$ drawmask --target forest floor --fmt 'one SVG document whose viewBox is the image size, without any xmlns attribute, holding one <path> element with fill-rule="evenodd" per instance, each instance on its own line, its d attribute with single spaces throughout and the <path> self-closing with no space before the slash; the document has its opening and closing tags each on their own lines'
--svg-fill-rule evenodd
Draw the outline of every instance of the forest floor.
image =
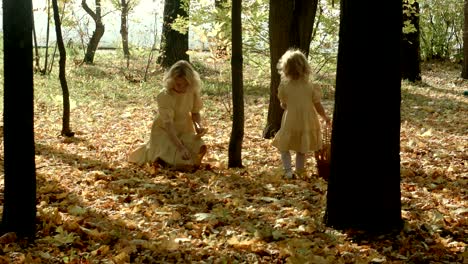
<svg viewBox="0 0 468 264">
<path fill-rule="evenodd" d="M 468 263 L 468 155 L 467 151 L 468 129 L 468 97 L 462 94 L 468 89 L 468 81 L 460 79 L 460 66 L 433 63 L 423 65 L 423 82 L 416 85 L 402 82 L 401 168 L 402 215 L 405 222 L 404 228 L 397 234 L 377 236 L 357 236 L 351 232 L 335 230 L 325 226 L 323 222 L 326 199 L 327 182 L 318 177 L 314 159 L 308 155 L 306 177 L 292 180 L 283 180 L 280 159 L 270 140 L 262 138 L 269 102 L 267 85 L 257 89 L 247 87 L 245 97 L 245 131 L 242 154 L 244 169 L 227 169 L 228 151 L 231 127 L 227 96 L 212 90 L 203 94 L 205 106 L 203 114 L 208 131 L 204 141 L 210 146 L 201 171 L 186 173 L 135 166 L 127 162 L 128 152 L 147 140 L 155 108 L 155 81 L 148 85 L 128 82 L 121 74 L 94 66 L 82 66 L 68 71 L 72 100 L 71 125 L 76 137 L 66 139 L 60 136 L 62 122 L 61 93 L 56 77 L 35 76 L 36 97 L 35 130 L 37 178 L 37 238 L 31 243 L 5 236 L 1 238 L 0 263 L 384 263 Z M 333 94 L 324 92 L 324 104 L 330 114 L 333 106 Z M 202 72 L 208 86 L 213 85 L 206 73 Z M 3 174 L 0 185 L 3 190 Z"/>
</svg>

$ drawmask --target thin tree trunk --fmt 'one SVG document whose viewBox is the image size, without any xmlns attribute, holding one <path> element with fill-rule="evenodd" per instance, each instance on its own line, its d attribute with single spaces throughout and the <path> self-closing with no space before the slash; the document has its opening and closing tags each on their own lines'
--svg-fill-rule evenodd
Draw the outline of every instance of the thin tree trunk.
<svg viewBox="0 0 468 264">
<path fill-rule="evenodd" d="M 47 74 L 50 74 L 52 72 L 58 47 L 58 42 L 57 40 L 55 46 L 54 44 L 54 49 L 52 57 L 51 55 L 51 60 Z M 65 8 L 66 2 L 64 2 L 63 5 L 60 20 L 61 22 L 65 13 Z M 63 43 L 63 39 L 62 37 L 62 41 Z M 65 69 L 65 66 L 64 67 Z"/>
<path fill-rule="evenodd" d="M 49 53 L 48 55 L 49 48 L 49 44 L 50 26 L 50 2 L 51 1 L 47 0 L 47 18 L 46 35 L 45 52 L 45 56 L 44 67 L 41 72 L 44 75 L 48 74 L 48 70 L 47 72 L 48 66 L 48 59 Z"/>
<path fill-rule="evenodd" d="M 34 72 L 39 71 L 40 71 L 40 56 L 38 48 L 35 25 L 34 12 L 32 8 L 32 29 L 33 33 L 34 49 L 35 53 L 34 58 L 35 63 Z"/>
<path fill-rule="evenodd" d="M 128 42 L 128 26 L 127 21 L 129 9 L 129 5 L 127 1 L 128 0 L 121 0 L 121 27 L 120 31 L 122 40 L 122 44 L 124 56 L 127 60 L 128 61 L 130 54 Z M 127 69 L 129 65 L 127 63 Z"/>
<path fill-rule="evenodd" d="M 232 76 L 232 81 L 233 119 L 231 135 L 229 145 L 229 156 L 228 167 L 232 168 L 235 167 L 242 167 L 242 160 L 241 156 L 244 131 L 244 111 L 243 88 L 243 66 L 242 43 L 242 25 L 241 18 L 242 6 L 241 8 L 242 0 L 232 0 L 232 56 L 231 60 Z"/>
<path fill-rule="evenodd" d="M 96 12 L 93 12 L 89 7 L 86 2 L 86 0 L 82 0 L 82 6 L 87 13 L 91 16 L 95 23 L 95 29 L 89 42 L 87 48 L 85 56 L 83 62 L 87 64 L 94 64 L 94 57 L 98 47 L 100 41 L 105 31 L 105 27 L 102 21 L 101 8 L 101 0 L 95 0 Z"/>
<path fill-rule="evenodd" d="M 58 7 L 57 0 L 52 0 L 53 9 L 57 42 L 57 44 L 60 56 L 59 63 L 59 77 L 63 95 L 63 111 L 62 128 L 61 135 L 65 136 L 70 137 L 74 136 L 74 132 L 71 131 L 70 126 L 70 110 L 69 91 L 67 82 L 66 77 L 65 69 L 66 65 L 66 51 L 63 40 L 61 29 L 61 24 L 59 11 Z"/>
<path fill-rule="evenodd" d="M 4 110 L 3 114 L 4 152 L 4 199 L 1 232 L 16 232 L 18 236 L 34 239 L 36 230 L 36 183 L 34 129 L 34 96 L 33 65 L 32 28 L 32 0 L 16 0 L 14 1 L 3 1 L 4 83 Z"/>
<path fill-rule="evenodd" d="M 465 79 L 468 79 L 468 0 L 464 0 L 464 21 L 463 40 L 463 53 L 464 55 L 462 73 L 461 77 Z"/>
<path fill-rule="evenodd" d="M 153 43 L 150 51 L 148 57 L 147 64 L 145 68 L 145 72 L 143 80 L 146 82 L 147 81 L 148 71 L 149 69 L 154 56 L 153 53 L 156 47 L 157 39 L 157 15 L 155 12 L 154 17 L 154 28 Z"/>
</svg>

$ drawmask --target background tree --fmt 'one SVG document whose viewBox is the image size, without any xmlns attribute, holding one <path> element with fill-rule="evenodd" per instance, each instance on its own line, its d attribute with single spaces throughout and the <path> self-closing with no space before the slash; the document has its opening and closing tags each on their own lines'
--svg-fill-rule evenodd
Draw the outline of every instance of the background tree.
<svg viewBox="0 0 468 264">
<path fill-rule="evenodd" d="M 414 0 L 403 0 L 403 30 L 401 48 L 401 67 L 402 79 L 408 80 L 412 82 L 419 81 L 421 80 L 420 55 L 420 36 L 419 15 L 420 17 L 419 8 L 419 3 Z"/>
<path fill-rule="evenodd" d="M 3 130 L 4 136 L 4 199 L 1 232 L 15 232 L 20 236 L 33 238 L 35 234 L 36 202 L 35 146 L 34 139 L 34 103 L 32 28 L 32 0 L 3 0 L 3 33 L 4 55 L 4 101 L 3 118 L 4 126 Z"/>
<path fill-rule="evenodd" d="M 331 144 L 331 169 L 327 192 L 327 204 L 325 220 L 327 225 L 339 229 L 353 228 L 370 231 L 387 231 L 393 228 L 401 227 L 400 176 L 400 103 L 401 99 L 400 42 L 402 23 L 402 1 L 366 1 L 340 0 L 341 10 L 338 57 L 333 125 Z M 370 34 L 368 28 L 369 20 L 379 24 L 378 30 Z"/>
<path fill-rule="evenodd" d="M 222 9 L 225 4 L 226 4 L 227 0 L 215 0 L 215 8 L 218 8 Z"/>
<path fill-rule="evenodd" d="M 189 55 L 187 54 L 188 48 L 188 19 L 189 1 L 183 0 L 165 0 L 163 18 L 163 23 L 160 52 L 161 51 L 158 61 L 162 67 L 167 68 L 176 62 L 181 59 L 189 61 Z M 176 21 L 182 21 L 181 26 L 176 29 L 174 24 Z"/>
<path fill-rule="evenodd" d="M 42 74 L 44 75 L 49 74 L 49 70 L 48 72 L 49 66 L 48 62 L 49 56 L 49 47 L 50 27 L 50 19 L 51 15 L 50 10 L 50 1 L 48 0 L 46 1 L 47 15 L 46 35 L 45 51 L 44 62 L 44 67 L 41 71 Z"/>
<path fill-rule="evenodd" d="M 62 90 L 63 96 L 63 107 L 62 128 L 61 135 L 69 137 L 74 136 L 74 132 L 71 131 L 70 124 L 70 106 L 69 91 L 67 82 L 66 77 L 66 51 L 63 40 L 61 28 L 61 21 L 58 6 L 57 0 L 52 0 L 53 12 L 54 18 L 57 43 L 60 57 L 59 62 L 59 78 Z"/>
<path fill-rule="evenodd" d="M 423 1 L 419 1 L 420 11 L 420 22 L 421 58 L 424 60 L 453 60 L 460 61 L 462 57 L 463 33 L 463 1 L 457 0 L 425 0 Z"/>
<path fill-rule="evenodd" d="M 129 32 L 128 25 L 128 17 L 130 12 L 138 5 L 139 1 L 140 0 L 112 0 L 113 5 L 121 12 L 120 18 L 121 16 L 120 31 L 122 42 L 122 47 L 124 55 L 124 56 L 127 60 L 127 67 L 129 67 L 128 62 L 130 55 L 129 45 L 128 32 Z"/>
<path fill-rule="evenodd" d="M 463 59 L 462 78 L 467 79 L 468 79 L 468 0 L 464 0 L 464 22 L 463 41 L 463 52 L 464 56 Z"/>
<path fill-rule="evenodd" d="M 267 121 L 266 127 L 264 128 L 263 137 L 268 139 L 273 137 L 280 127 L 283 110 L 280 105 L 277 95 L 277 91 L 280 80 L 276 65 L 282 54 L 289 48 L 294 47 L 302 50 L 308 56 L 318 0 L 311 1 L 307 0 L 270 0 L 269 21 L 270 59 L 271 82 L 270 83 L 270 98 Z"/>
<path fill-rule="evenodd" d="M 216 21 L 219 25 L 219 31 L 216 38 L 213 39 L 217 42 L 213 45 L 210 45 L 213 54 L 218 58 L 229 58 L 229 53 L 228 49 L 229 39 L 233 40 L 232 39 L 232 21 L 226 21 L 226 17 L 230 19 L 227 15 L 227 12 L 229 12 L 227 0 L 215 0 L 215 10 L 216 8 L 215 17 Z M 232 9 L 231 7 L 231 17 L 232 15 Z"/>
<path fill-rule="evenodd" d="M 102 21 L 102 17 L 101 0 L 95 0 L 95 5 L 96 11 L 94 12 L 87 4 L 86 0 L 82 0 L 82 6 L 85 11 L 91 16 L 95 23 L 95 29 L 89 41 L 84 58 L 83 63 L 90 64 L 94 63 L 94 57 L 98 47 L 100 41 L 105 31 L 105 27 Z"/>
<path fill-rule="evenodd" d="M 229 156 L 228 167 L 242 167 L 242 159 L 241 155 L 244 132 L 244 111 L 243 88 L 243 70 L 242 47 L 242 24 L 241 20 L 242 6 L 242 0 L 232 0 L 232 56 L 231 60 L 232 78 L 233 121 L 231 135 L 229 145 Z"/>
<path fill-rule="evenodd" d="M 34 61 L 35 63 L 34 68 L 34 72 L 39 71 L 40 71 L 40 56 L 38 48 L 37 38 L 35 26 L 34 12 L 32 6 L 32 25 L 34 49 Z"/>
</svg>

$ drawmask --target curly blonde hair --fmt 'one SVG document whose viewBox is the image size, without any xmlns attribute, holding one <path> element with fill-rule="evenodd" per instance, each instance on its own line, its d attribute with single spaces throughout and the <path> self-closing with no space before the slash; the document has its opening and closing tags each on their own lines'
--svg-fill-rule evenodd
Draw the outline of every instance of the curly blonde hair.
<svg viewBox="0 0 468 264">
<path fill-rule="evenodd" d="M 198 72 L 194 69 L 190 63 L 184 60 L 179 60 L 171 66 L 169 70 L 165 74 L 163 80 L 164 85 L 166 89 L 171 90 L 175 83 L 175 78 L 184 78 L 188 82 L 190 89 L 194 89 L 198 93 L 200 90 L 201 84 L 201 80 Z"/>
<path fill-rule="evenodd" d="M 282 79 L 289 80 L 295 80 L 303 78 L 306 79 L 308 78 L 312 71 L 312 70 L 308 62 L 306 57 L 303 52 L 297 49 L 288 49 L 282 56 L 279 60 L 277 66 L 278 71 Z"/>
</svg>

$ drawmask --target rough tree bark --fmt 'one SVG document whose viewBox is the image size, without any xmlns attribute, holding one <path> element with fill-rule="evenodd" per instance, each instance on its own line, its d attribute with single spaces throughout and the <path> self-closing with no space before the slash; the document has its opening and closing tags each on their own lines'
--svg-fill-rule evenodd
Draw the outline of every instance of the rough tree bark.
<svg viewBox="0 0 468 264">
<path fill-rule="evenodd" d="M 294 47 L 302 50 L 308 56 L 318 0 L 270 0 L 269 21 L 270 55 L 271 62 L 270 63 L 271 78 L 270 87 L 270 99 L 267 119 L 267 123 L 263 132 L 263 137 L 267 139 L 272 138 L 279 129 L 281 125 L 281 120 L 283 112 L 277 97 L 277 91 L 280 79 L 276 66 L 279 59 L 288 48 Z"/>
<path fill-rule="evenodd" d="M 172 28 L 172 24 L 177 17 L 177 16 L 184 17 L 188 17 L 188 10 L 185 10 L 182 6 L 182 0 L 165 0 L 164 10 L 163 27 L 162 32 L 161 47 L 160 49 L 161 53 L 157 61 L 163 68 L 168 68 L 172 65 L 179 60 L 185 60 L 189 61 L 189 55 L 187 54 L 188 48 L 188 32 L 184 34 L 177 31 Z"/>
<path fill-rule="evenodd" d="M 7 1 L 3 0 L 3 7 L 4 83 L 3 135 L 4 145 L 4 197 L 1 233 L 13 232 L 22 237 L 34 238 L 36 229 L 36 183 L 35 160 L 34 125 L 34 100 L 32 26 L 32 0 L 21 0 Z"/>
<path fill-rule="evenodd" d="M 366 231 L 385 232 L 402 227 L 400 192 L 400 113 L 401 91 L 400 52 L 402 1 L 368 1 L 340 0 L 341 9 L 335 100 L 331 145 L 330 174 L 327 192 L 327 205 L 325 219 L 327 225 L 337 229 L 358 229 Z M 369 35 L 368 22 L 379 23 L 379 30 Z"/>
<path fill-rule="evenodd" d="M 421 81 L 420 54 L 420 41 L 419 12 L 419 4 L 416 0 L 412 3 L 407 0 L 403 0 L 403 21 L 409 21 L 415 28 L 415 32 L 406 33 L 402 35 L 401 52 L 401 69 L 402 79 L 404 79 L 412 82 Z"/>
<path fill-rule="evenodd" d="M 468 79 L 468 0 L 464 0 L 464 21 L 463 40 L 463 50 L 464 55 L 462 73 L 461 77 L 465 79 Z"/>
</svg>

